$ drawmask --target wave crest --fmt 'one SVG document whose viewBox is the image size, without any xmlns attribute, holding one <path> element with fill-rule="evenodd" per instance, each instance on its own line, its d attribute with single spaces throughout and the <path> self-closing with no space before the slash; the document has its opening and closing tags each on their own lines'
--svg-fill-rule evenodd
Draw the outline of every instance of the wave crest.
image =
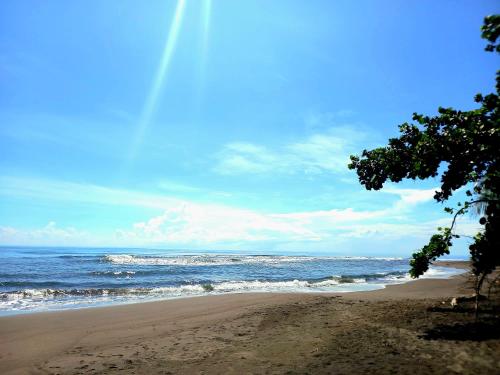
<svg viewBox="0 0 500 375">
<path fill-rule="evenodd" d="M 340 260 L 338 261 L 363 261 L 367 260 L 382 261 L 394 261 L 403 260 L 403 258 L 383 257 L 323 257 L 301 256 L 258 255 L 192 255 L 170 256 L 144 256 L 124 254 L 110 254 L 103 257 L 103 261 L 120 265 L 150 265 L 154 266 L 158 265 L 169 266 L 215 266 L 241 264 L 257 264 L 276 265 L 290 263 L 295 263 L 309 261 Z"/>
</svg>

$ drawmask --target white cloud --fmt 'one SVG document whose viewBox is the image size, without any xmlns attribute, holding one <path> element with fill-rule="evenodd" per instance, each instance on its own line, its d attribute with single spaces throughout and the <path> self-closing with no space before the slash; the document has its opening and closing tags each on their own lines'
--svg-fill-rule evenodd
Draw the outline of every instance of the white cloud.
<svg viewBox="0 0 500 375">
<path fill-rule="evenodd" d="M 359 211 L 352 208 L 298 212 L 284 213 L 264 213 L 220 205 L 208 205 L 186 202 L 169 208 L 162 214 L 145 221 L 134 224 L 132 229 L 116 231 L 121 239 L 150 243 L 201 244 L 215 244 L 223 242 L 288 242 L 295 241 L 310 242 L 329 241 L 339 238 L 368 236 L 376 233 L 389 237 L 421 236 L 429 233 L 437 227 L 434 222 L 430 224 L 401 223 L 397 224 L 386 223 L 386 221 L 400 221 L 398 203 L 386 209 L 367 211 Z"/>
<path fill-rule="evenodd" d="M 320 240 L 321 236 L 312 229 L 302 225 L 295 220 L 254 211 L 218 205 L 206 205 L 184 202 L 183 204 L 169 208 L 161 215 L 154 217 L 147 221 L 135 223 L 132 230 L 119 230 L 117 233 L 120 238 L 129 238 L 136 241 L 140 239 L 147 242 L 160 243 L 193 244 L 208 244 L 231 241 L 236 242 L 286 240 L 294 240 L 298 239 L 312 241 Z"/>
<path fill-rule="evenodd" d="M 165 196 L 99 186 L 58 181 L 27 179 L 10 179 L 3 177 L 0 181 L 0 194 L 33 199 L 57 200 L 72 203 L 86 203 L 112 206 L 137 207 L 160 212 L 147 220 L 138 221 L 129 227 L 106 228 L 100 235 L 82 232 L 70 227 L 61 227 L 52 222 L 39 229 L 18 229 L 10 227 L 0 227 L 0 243 L 7 244 L 97 245 L 138 246 L 151 245 L 175 247 L 182 245 L 186 247 L 210 245 L 216 248 L 233 245 L 235 249 L 249 245 L 266 246 L 290 244 L 333 247 L 342 242 L 342 246 L 348 246 L 347 239 L 387 239 L 407 242 L 418 237 L 422 242 L 440 226 L 449 225 L 450 217 L 443 217 L 442 222 L 418 219 L 409 214 L 415 206 L 432 199 L 434 189 L 398 189 L 389 187 L 388 192 L 400 198 L 390 206 L 372 210 L 360 210 L 352 208 L 293 212 L 264 212 L 219 204 L 208 204 Z M 478 229 L 475 222 L 464 220 L 458 225 L 457 233 L 472 235 Z M 402 216 L 402 212 L 409 215 Z"/>
<path fill-rule="evenodd" d="M 352 222 L 357 222 L 382 216 L 386 214 L 386 210 L 364 211 L 357 211 L 351 208 L 347 208 L 345 209 L 319 210 L 317 211 L 302 212 L 271 215 L 272 217 L 280 219 L 293 220 L 303 224 L 314 225 L 318 227 L 331 226 L 339 223 Z"/>
<path fill-rule="evenodd" d="M 286 168 L 286 164 L 276 155 L 274 153 L 263 147 L 248 143 L 238 142 L 225 145 L 223 150 L 219 155 L 219 162 L 215 169 L 215 171 L 221 174 L 255 173 L 262 173 L 269 172 L 273 169 L 281 169 Z"/>
<path fill-rule="evenodd" d="M 260 145 L 244 142 L 235 142 L 226 144 L 217 156 L 217 164 L 213 170 L 218 173 L 227 175 L 275 173 L 288 174 L 318 174 L 326 172 L 331 173 L 342 173 L 347 172 L 347 165 L 349 161 L 349 155 L 360 150 L 354 145 L 365 135 L 346 127 L 328 130 L 330 131 L 320 134 L 314 134 L 302 140 L 285 144 L 273 149 Z"/>
<path fill-rule="evenodd" d="M 434 220 L 425 221 L 417 223 L 394 222 L 390 223 L 379 222 L 367 223 L 360 222 L 355 225 L 338 226 L 338 229 L 342 231 L 339 237 L 350 238 L 370 238 L 377 237 L 377 239 L 391 239 L 414 238 L 421 238 L 428 239 L 436 231 L 438 227 L 449 227 L 452 221 L 451 217 L 447 217 Z M 471 237 L 475 235 L 482 228 L 476 220 L 471 220 L 471 218 L 462 216 L 457 219 L 454 229 L 454 233 L 462 236 Z"/>
<path fill-rule="evenodd" d="M 401 211 L 406 211 L 411 208 L 418 204 L 428 202 L 433 200 L 435 193 L 438 189 L 438 187 L 429 189 L 406 189 L 391 187 L 387 187 L 379 191 L 385 193 L 397 195 L 401 198 L 395 203 L 393 209 Z"/>
<path fill-rule="evenodd" d="M 413 223 L 387 223 L 379 222 L 368 224 L 362 223 L 352 226 L 341 226 L 342 233 L 338 236 L 344 238 L 371 238 L 376 237 L 380 240 L 382 238 L 386 239 L 390 238 L 395 239 L 421 237 L 428 237 L 435 231 L 437 226 L 434 221 L 421 223 L 417 225 Z"/>
<path fill-rule="evenodd" d="M 76 229 L 72 227 L 66 227 L 64 228 L 57 226 L 55 222 L 51 221 L 48 224 L 41 228 L 31 229 L 18 229 L 7 226 L 0 227 L 0 243 L 5 244 L 28 245 L 52 245 L 56 244 L 61 245 L 74 245 L 77 243 L 88 242 L 89 238 L 88 233 Z"/>
<path fill-rule="evenodd" d="M 437 187 L 429 189 L 407 189 L 388 187 L 380 191 L 386 193 L 399 195 L 401 197 L 401 201 L 407 204 L 416 204 L 432 200 L 435 193 L 439 188 Z"/>
</svg>

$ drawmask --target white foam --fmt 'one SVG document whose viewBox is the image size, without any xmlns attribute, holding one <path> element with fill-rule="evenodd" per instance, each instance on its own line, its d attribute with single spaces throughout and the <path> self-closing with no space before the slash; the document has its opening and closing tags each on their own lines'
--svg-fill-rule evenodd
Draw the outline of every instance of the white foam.
<svg viewBox="0 0 500 375">
<path fill-rule="evenodd" d="M 125 265 L 160 265 L 171 266 L 175 265 L 184 266 L 213 266 L 239 264 L 264 264 L 275 265 L 285 263 L 301 262 L 319 260 L 350 260 L 354 261 L 363 260 L 371 260 L 392 261 L 403 260 L 403 258 L 387 257 L 322 257 L 300 256 L 278 256 L 256 255 L 243 256 L 241 255 L 202 255 L 180 256 L 143 256 L 124 254 L 111 254 L 105 256 L 104 260 L 114 264 Z"/>
<path fill-rule="evenodd" d="M 425 278 L 434 279 L 445 279 L 455 275 L 461 274 L 467 272 L 467 270 L 455 268 L 447 267 L 431 266 L 427 272 L 419 278 L 422 278 L 427 279 Z"/>
<path fill-rule="evenodd" d="M 39 290 L 26 290 L 16 293 L 5 293 L 0 300 L 0 312 L 17 311 L 39 311 L 43 310 L 73 308 L 77 306 L 93 306 L 109 303 L 139 302 L 139 301 L 214 294 L 252 292 L 320 292 L 335 291 L 335 287 L 339 287 L 339 291 L 347 291 L 351 289 L 360 289 L 352 284 L 340 285 L 337 278 L 333 278 L 316 282 L 303 280 L 271 281 L 252 280 L 248 281 L 232 281 L 210 284 L 210 286 L 202 284 L 189 284 L 185 285 L 153 288 L 149 289 L 143 288 L 133 288 L 114 290 L 103 289 L 75 291 L 65 291 L 47 289 Z M 364 284 L 369 288 L 368 284 Z"/>
<path fill-rule="evenodd" d="M 170 265 L 193 266 L 231 265 L 232 264 L 246 264 L 259 263 L 274 264 L 296 262 L 309 261 L 315 259 L 311 257 L 270 256 L 255 256 L 209 255 L 175 256 L 137 256 L 125 254 L 120 254 L 116 255 L 107 255 L 103 258 L 110 263 L 124 265 L 130 264 L 137 265 Z"/>
<path fill-rule="evenodd" d="M 98 275 L 97 276 L 101 275 L 105 275 L 124 276 L 128 276 L 136 274 L 136 271 L 96 271 L 91 273 L 94 275 Z"/>
</svg>

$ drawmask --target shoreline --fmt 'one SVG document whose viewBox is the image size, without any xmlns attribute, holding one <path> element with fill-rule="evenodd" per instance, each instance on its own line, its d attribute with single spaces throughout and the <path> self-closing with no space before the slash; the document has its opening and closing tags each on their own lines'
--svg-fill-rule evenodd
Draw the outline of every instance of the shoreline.
<svg viewBox="0 0 500 375">
<path fill-rule="evenodd" d="M 48 373 L 74 374 L 83 373 L 169 373 L 265 373 L 269 372 L 284 373 L 286 369 L 292 373 L 331 373 L 333 364 L 339 369 L 338 352 L 328 344 L 334 336 L 340 345 L 366 345 L 371 341 L 371 346 L 356 351 L 357 355 L 370 356 L 372 350 L 381 350 L 369 335 L 389 334 L 372 327 L 378 321 L 390 318 L 389 327 L 403 318 L 405 324 L 416 324 L 415 312 L 419 312 L 426 323 L 429 317 L 425 305 L 447 303 L 454 296 L 471 294 L 464 288 L 468 274 L 460 274 L 447 279 L 421 279 L 402 284 L 391 285 L 381 290 L 362 292 L 336 293 L 245 293 L 205 296 L 83 309 L 34 313 L 0 317 L 0 374 Z M 354 359 L 344 358 L 346 373 L 354 371 L 360 373 L 369 370 L 358 366 L 367 365 Z M 403 366 L 401 363 L 384 363 L 384 366 Z M 330 359 L 326 362 L 317 362 L 325 356 Z M 500 349 L 499 339 L 493 349 Z M 392 333 L 395 328 L 386 328 Z"/>
<path fill-rule="evenodd" d="M 402 283 L 390 284 L 386 284 L 383 288 L 363 291 L 331 291 L 321 292 L 317 291 L 305 292 L 232 292 L 216 294 L 200 295 L 189 295 L 163 299 L 120 303 L 108 303 L 100 305 L 62 309 L 49 310 L 43 311 L 20 311 L 12 314 L 4 315 L 0 315 L 0 325 L 4 319 L 43 314 L 52 314 L 65 313 L 75 311 L 85 311 L 97 309 L 104 309 L 123 308 L 128 306 L 153 304 L 202 298 L 211 298 L 225 296 L 266 295 L 280 296 L 299 295 L 334 296 L 352 298 L 366 298 L 375 300 L 382 298 L 403 298 L 407 293 L 411 294 L 410 298 L 421 298 L 426 296 L 421 293 L 424 284 L 429 284 L 436 289 L 433 293 L 433 296 L 437 297 L 442 295 L 446 297 L 451 287 L 458 288 L 464 282 L 463 277 L 466 272 L 443 278 L 433 278 L 409 280 Z M 435 266 L 459 269 L 468 269 L 470 265 L 468 261 L 437 261 Z"/>
<path fill-rule="evenodd" d="M 365 290 L 343 290 L 329 291 L 325 290 L 321 291 L 314 290 L 294 291 L 282 290 L 284 291 L 263 291 L 265 290 L 218 292 L 207 294 L 189 294 L 169 297 L 149 298 L 139 298 L 126 301 L 115 301 L 97 302 L 93 304 L 84 305 L 73 307 L 62 307 L 58 308 L 26 310 L 17 310 L 10 312 L 1 311 L 0 319 L 17 316 L 19 315 L 24 316 L 34 314 L 40 314 L 62 312 L 66 311 L 81 310 L 111 307 L 150 303 L 172 301 L 183 299 L 218 296 L 222 295 L 245 294 L 304 294 L 333 295 L 348 295 L 362 293 L 372 293 L 385 290 L 397 286 L 409 284 L 423 279 L 413 280 L 410 279 L 392 284 L 367 284 L 367 286 L 373 286 L 373 288 L 368 288 Z M 451 268 L 458 270 L 469 268 L 469 261 L 454 260 L 452 261 L 437 261 L 434 265 L 438 267 Z M 426 279 L 439 280 L 450 279 L 458 275 L 454 274 L 445 278 L 441 277 L 434 278 L 431 276 Z M 393 293 L 389 293 L 385 292 L 381 294 L 389 296 Z"/>
</svg>

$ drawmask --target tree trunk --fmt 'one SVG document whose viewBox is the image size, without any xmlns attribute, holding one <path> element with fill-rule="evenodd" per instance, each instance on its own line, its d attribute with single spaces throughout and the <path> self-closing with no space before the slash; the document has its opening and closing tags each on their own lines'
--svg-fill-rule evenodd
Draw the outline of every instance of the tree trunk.
<svg viewBox="0 0 500 375">
<path fill-rule="evenodd" d="M 479 308 L 479 301 L 480 293 L 482 286 L 483 283 L 486 276 L 486 273 L 482 273 L 481 276 L 477 276 L 477 279 L 475 291 L 475 318 L 476 322 L 478 320 Z"/>
</svg>

